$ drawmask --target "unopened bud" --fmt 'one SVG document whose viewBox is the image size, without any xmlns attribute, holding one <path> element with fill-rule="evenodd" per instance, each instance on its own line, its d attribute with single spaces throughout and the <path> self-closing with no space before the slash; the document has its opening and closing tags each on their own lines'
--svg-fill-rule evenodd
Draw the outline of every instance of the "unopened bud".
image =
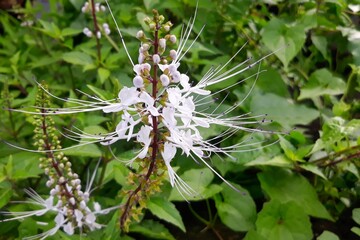
<svg viewBox="0 0 360 240">
<path fill-rule="evenodd" d="M 163 86 L 165 87 L 169 85 L 170 81 L 169 77 L 167 75 L 163 74 L 160 76 L 160 80 Z"/>
<path fill-rule="evenodd" d="M 149 27 L 151 30 L 155 30 L 156 24 L 153 22 L 152 21 L 149 25 Z"/>
<path fill-rule="evenodd" d="M 140 88 L 144 87 L 144 81 L 142 77 L 140 76 L 135 76 L 133 80 L 133 83 L 136 88 Z"/>
<path fill-rule="evenodd" d="M 153 57 L 153 62 L 156 64 L 160 63 L 160 59 L 161 60 L 159 55 L 158 54 L 154 54 Z"/>
<path fill-rule="evenodd" d="M 176 72 L 172 74 L 172 79 L 174 83 L 176 83 L 180 82 L 181 76 L 181 75 L 179 71 L 176 71 Z"/>
<path fill-rule="evenodd" d="M 138 59 L 139 64 L 142 64 L 143 63 L 145 59 L 145 55 L 142 53 L 140 53 Z"/>
<path fill-rule="evenodd" d="M 98 12 L 100 11 L 100 3 L 96 3 L 95 6 L 95 11 Z"/>
<path fill-rule="evenodd" d="M 99 40 L 101 37 L 101 32 L 99 31 L 97 31 L 96 36 Z"/>
<path fill-rule="evenodd" d="M 145 43 L 141 45 L 143 46 L 142 47 L 144 51 L 148 51 L 150 47 L 149 44 Z"/>
<path fill-rule="evenodd" d="M 145 37 L 143 36 L 145 36 L 143 31 L 141 30 L 137 32 L 136 37 L 136 38 L 141 39 Z"/>
<path fill-rule="evenodd" d="M 170 50 L 169 54 L 171 58 L 171 59 L 175 60 L 177 58 L 177 54 L 176 50 L 172 50 L 174 49 Z"/>
<path fill-rule="evenodd" d="M 160 39 L 159 40 L 159 44 L 160 48 L 165 49 L 166 47 L 166 39 L 162 38 Z"/>
<path fill-rule="evenodd" d="M 169 39 L 171 43 L 174 43 L 172 44 L 176 43 L 177 39 L 175 35 L 170 35 Z"/>
</svg>

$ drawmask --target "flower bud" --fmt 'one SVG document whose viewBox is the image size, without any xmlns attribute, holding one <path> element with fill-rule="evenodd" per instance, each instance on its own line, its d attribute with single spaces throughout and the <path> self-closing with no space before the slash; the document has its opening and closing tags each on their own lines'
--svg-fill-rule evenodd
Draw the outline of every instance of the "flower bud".
<svg viewBox="0 0 360 240">
<path fill-rule="evenodd" d="M 100 11 L 100 3 L 96 3 L 95 6 L 95 11 L 98 12 Z"/>
<path fill-rule="evenodd" d="M 53 189 L 51 189 L 50 194 L 51 196 L 55 196 L 57 194 L 57 190 Z"/>
<path fill-rule="evenodd" d="M 149 44 L 145 43 L 141 45 L 143 46 L 142 47 L 144 51 L 148 51 L 150 47 Z"/>
<path fill-rule="evenodd" d="M 140 53 L 138 59 L 139 64 L 143 63 L 145 59 L 145 55 L 142 53 Z"/>
<path fill-rule="evenodd" d="M 59 183 L 61 184 L 65 182 L 66 181 L 64 177 L 62 175 L 59 179 Z"/>
<path fill-rule="evenodd" d="M 141 30 L 137 32 L 136 37 L 137 39 L 141 39 L 144 38 L 145 35 L 143 31 Z"/>
<path fill-rule="evenodd" d="M 46 183 L 47 188 L 48 187 L 51 187 L 52 185 L 52 183 L 49 179 Z"/>
<path fill-rule="evenodd" d="M 176 72 L 172 74 L 172 79 L 174 83 L 176 83 L 180 82 L 181 76 L 181 75 L 179 71 L 176 71 Z"/>
<path fill-rule="evenodd" d="M 85 2 L 85 3 L 81 9 L 82 12 L 85 13 L 87 12 L 89 7 L 89 3 L 87 2 Z"/>
<path fill-rule="evenodd" d="M 171 43 L 174 43 L 172 44 L 176 43 L 177 39 L 175 35 L 170 35 L 169 39 Z"/>
<path fill-rule="evenodd" d="M 145 16 L 144 21 L 146 24 L 150 24 L 151 20 L 150 17 L 146 17 Z"/>
<path fill-rule="evenodd" d="M 92 32 L 88 29 L 90 28 L 85 27 L 83 30 L 83 32 L 86 36 L 90 38 L 91 36 L 92 38 Z"/>
<path fill-rule="evenodd" d="M 99 40 L 101 37 L 101 32 L 99 31 L 97 31 L 96 36 Z"/>
<path fill-rule="evenodd" d="M 153 62 L 156 64 L 160 63 L 160 59 L 161 60 L 159 55 L 158 54 L 154 54 L 153 57 Z"/>
<path fill-rule="evenodd" d="M 169 77 L 167 75 L 163 74 L 160 76 L 160 80 L 163 86 L 165 87 L 169 85 L 170 81 Z"/>
<path fill-rule="evenodd" d="M 109 25 L 106 23 L 104 23 L 103 26 L 104 31 L 106 35 L 109 35 L 111 31 L 110 30 Z"/>
<path fill-rule="evenodd" d="M 155 30 L 156 24 L 153 22 L 152 21 L 149 25 L 150 30 Z"/>
<path fill-rule="evenodd" d="M 172 50 L 174 49 L 170 50 L 169 57 L 170 55 L 171 59 L 175 60 L 177 58 L 177 54 L 176 50 Z"/>
<path fill-rule="evenodd" d="M 144 87 L 144 81 L 142 77 L 140 76 L 135 76 L 133 80 L 133 83 L 136 88 L 140 88 Z"/>
<path fill-rule="evenodd" d="M 165 38 L 161 38 L 160 40 L 159 38 L 159 44 L 160 48 L 165 49 L 166 47 L 166 39 Z"/>
<path fill-rule="evenodd" d="M 102 5 L 101 4 L 100 9 L 101 11 L 105 12 L 106 11 L 106 7 Z"/>
</svg>

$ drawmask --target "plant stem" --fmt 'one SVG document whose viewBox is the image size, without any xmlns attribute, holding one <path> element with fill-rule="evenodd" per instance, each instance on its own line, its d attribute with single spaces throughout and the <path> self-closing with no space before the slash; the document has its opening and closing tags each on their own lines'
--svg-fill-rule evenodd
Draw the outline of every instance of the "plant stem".
<svg viewBox="0 0 360 240">
<path fill-rule="evenodd" d="M 132 192 L 130 194 L 125 204 L 123 209 L 124 209 L 122 214 L 120 218 L 120 227 L 122 231 L 124 230 L 126 221 L 129 217 L 130 211 L 133 205 L 137 204 L 138 200 L 134 199 L 140 191 L 144 186 L 146 189 L 147 183 L 156 167 L 156 160 L 159 149 L 158 134 L 159 134 L 158 127 L 158 120 L 156 116 L 152 116 L 152 136 L 153 138 L 151 143 L 152 149 L 150 160 L 150 164 L 147 172 L 143 180 L 140 180 L 140 182 L 136 189 Z M 154 63 L 153 66 L 152 89 L 152 96 L 154 99 L 154 107 L 156 107 L 157 89 L 157 83 L 158 81 L 157 76 L 158 72 L 158 68 L 156 63 Z M 158 54 L 158 37 L 160 26 L 157 24 L 154 34 L 154 54 Z"/>
<path fill-rule="evenodd" d="M 94 33 L 97 45 L 97 49 L 98 61 L 101 62 L 101 55 L 100 42 L 98 36 L 97 38 L 97 33 L 100 32 L 97 21 L 95 9 L 95 1 L 93 0 L 91 0 L 91 4 L 92 6 L 91 8 L 92 12 L 91 10 L 94 26 Z"/>
</svg>

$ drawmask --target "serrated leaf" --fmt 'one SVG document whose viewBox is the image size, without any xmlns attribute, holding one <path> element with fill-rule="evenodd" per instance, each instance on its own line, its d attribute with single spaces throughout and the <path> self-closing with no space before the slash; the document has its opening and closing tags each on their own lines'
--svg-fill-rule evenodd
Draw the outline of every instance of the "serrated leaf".
<svg viewBox="0 0 360 240">
<path fill-rule="evenodd" d="M 256 231 L 268 240 L 311 240 L 313 235 L 312 233 L 311 224 L 309 217 L 305 214 L 303 210 L 300 206 L 293 202 L 281 203 L 278 201 L 273 201 L 265 203 L 263 208 L 258 215 L 258 218 L 256 222 Z"/>
<path fill-rule="evenodd" d="M 235 231 L 248 231 L 254 228 L 256 217 L 256 206 L 252 198 L 247 190 L 243 188 L 239 185 L 233 183 L 231 184 L 239 190 L 236 191 L 228 186 L 226 183 L 222 183 L 222 187 L 221 196 L 216 194 L 215 201 L 215 205 L 220 218 L 223 223 L 230 228 Z"/>
<path fill-rule="evenodd" d="M 173 224 L 178 227 L 184 232 L 186 232 L 185 227 L 180 214 L 178 210 L 176 209 L 174 204 L 170 202 L 170 201 L 160 197 L 154 197 L 150 199 L 150 200 L 147 204 L 147 208 L 156 216 L 161 219 Z"/>
<path fill-rule="evenodd" d="M 79 65 L 83 65 L 93 64 L 93 59 L 87 54 L 83 52 L 75 51 L 71 52 L 68 52 L 63 54 L 62 57 L 63 60 L 69 63 Z"/>
<path fill-rule="evenodd" d="M 269 195 L 272 200 L 277 200 L 282 203 L 293 201 L 303 208 L 304 212 L 312 216 L 326 219 L 333 220 L 333 219 L 326 209 L 319 200 L 315 190 L 311 184 L 302 176 L 286 170 L 276 168 L 272 168 L 272 169 L 262 173 L 258 174 L 262 189 Z"/>
<path fill-rule="evenodd" d="M 298 99 L 300 100 L 308 98 L 312 98 L 324 95 L 336 95 L 344 93 L 346 86 L 346 84 L 341 78 L 335 77 L 326 69 L 320 69 L 311 74 L 311 75 L 308 81 L 301 89 L 300 95 Z"/>
<path fill-rule="evenodd" d="M 281 48 L 285 48 L 284 49 L 275 53 L 276 56 L 281 60 L 285 67 L 287 67 L 290 61 L 295 57 L 302 47 L 305 42 L 306 35 L 305 34 L 305 28 L 300 24 L 287 25 L 282 19 L 276 18 L 272 18 L 264 28 L 262 35 L 264 43 L 270 50 L 275 51 Z"/>
</svg>

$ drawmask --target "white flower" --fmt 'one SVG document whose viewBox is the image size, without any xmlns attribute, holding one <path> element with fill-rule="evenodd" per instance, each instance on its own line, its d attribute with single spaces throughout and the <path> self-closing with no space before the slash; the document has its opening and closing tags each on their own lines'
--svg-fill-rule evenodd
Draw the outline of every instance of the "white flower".
<svg viewBox="0 0 360 240">
<path fill-rule="evenodd" d="M 173 169 L 171 168 L 170 164 L 171 160 L 175 157 L 176 153 L 176 148 L 172 143 L 166 142 L 165 141 L 164 147 L 164 151 L 162 152 L 161 153 L 162 156 L 166 166 L 168 170 L 169 177 L 171 185 L 174 187 L 175 183 L 175 173 Z"/>
<path fill-rule="evenodd" d="M 141 159 L 142 159 L 145 157 L 148 152 L 149 147 L 151 143 L 151 139 L 150 135 L 152 128 L 149 126 L 142 126 L 140 130 L 137 135 L 137 141 L 143 144 L 144 146 L 141 152 L 139 153 L 137 157 Z"/>
</svg>

